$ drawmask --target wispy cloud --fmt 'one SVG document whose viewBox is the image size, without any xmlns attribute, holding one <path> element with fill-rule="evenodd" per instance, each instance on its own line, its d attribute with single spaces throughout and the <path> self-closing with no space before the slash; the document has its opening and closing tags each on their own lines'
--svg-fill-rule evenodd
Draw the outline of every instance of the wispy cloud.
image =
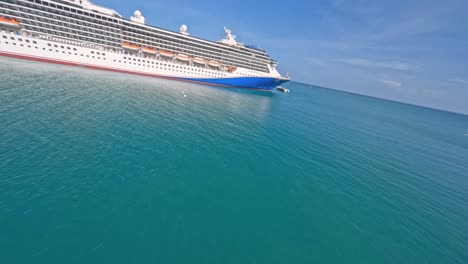
<svg viewBox="0 0 468 264">
<path fill-rule="evenodd" d="M 459 78 L 453 78 L 455 79 L 450 79 L 449 81 L 461 84 L 468 85 L 468 80 L 463 79 Z"/>
<path fill-rule="evenodd" d="M 305 61 L 311 65 L 316 66 L 323 66 L 324 64 L 323 60 L 316 58 L 306 58 Z"/>
<path fill-rule="evenodd" d="M 405 71 L 410 70 L 410 65 L 406 63 L 397 61 L 374 61 L 366 59 L 360 58 L 344 58 L 340 59 L 335 60 L 342 63 L 343 63 L 361 67 L 380 68 Z"/>
<path fill-rule="evenodd" d="M 380 79 L 379 81 L 384 84 L 392 87 L 400 87 L 402 86 L 402 82 L 397 81 L 388 79 Z"/>
</svg>

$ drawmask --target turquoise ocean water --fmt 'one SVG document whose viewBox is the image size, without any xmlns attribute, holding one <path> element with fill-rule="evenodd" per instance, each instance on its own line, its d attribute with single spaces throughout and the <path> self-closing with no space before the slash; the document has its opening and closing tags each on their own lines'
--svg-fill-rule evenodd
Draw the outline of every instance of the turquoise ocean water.
<svg viewBox="0 0 468 264">
<path fill-rule="evenodd" d="M 468 116 L 429 109 L 294 83 L 287 84 L 291 94 L 254 92 L 245 90 L 221 88 L 1 58 L 0 68 L 0 263 L 379 263 L 468 263 L 468 135 Z"/>
</svg>

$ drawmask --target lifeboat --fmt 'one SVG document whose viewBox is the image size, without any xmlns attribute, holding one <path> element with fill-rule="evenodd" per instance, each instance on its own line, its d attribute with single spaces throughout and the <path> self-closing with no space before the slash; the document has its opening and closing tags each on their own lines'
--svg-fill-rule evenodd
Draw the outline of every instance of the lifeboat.
<svg viewBox="0 0 468 264">
<path fill-rule="evenodd" d="M 221 66 L 220 62 L 219 62 L 215 60 L 211 60 L 207 63 L 211 66 L 214 67 L 219 67 Z"/>
<path fill-rule="evenodd" d="M 138 51 L 139 50 L 139 46 L 132 44 L 131 44 L 127 42 L 123 42 L 122 45 L 123 48 L 126 49 L 134 51 Z"/>
<path fill-rule="evenodd" d="M 191 57 L 185 54 L 179 54 L 175 57 L 179 60 L 182 61 L 190 61 L 191 59 Z"/>
<path fill-rule="evenodd" d="M 232 72 L 236 70 L 236 67 L 231 66 L 227 66 L 227 71 Z"/>
<path fill-rule="evenodd" d="M 13 27 L 20 27 L 20 23 L 17 20 L 13 19 L 9 19 L 4 17 L 0 17 L 0 25 L 8 26 Z"/>
<path fill-rule="evenodd" d="M 197 64 L 206 64 L 206 60 L 202 58 L 196 57 L 194 59 L 193 57 L 193 62 Z"/>
<path fill-rule="evenodd" d="M 157 50 L 153 48 L 149 47 L 142 47 L 141 50 L 146 53 L 150 54 L 154 54 L 153 55 L 157 53 Z"/>
<path fill-rule="evenodd" d="M 161 50 L 160 53 L 161 56 L 168 57 L 173 57 L 174 55 L 175 54 L 169 51 L 163 50 Z"/>
</svg>

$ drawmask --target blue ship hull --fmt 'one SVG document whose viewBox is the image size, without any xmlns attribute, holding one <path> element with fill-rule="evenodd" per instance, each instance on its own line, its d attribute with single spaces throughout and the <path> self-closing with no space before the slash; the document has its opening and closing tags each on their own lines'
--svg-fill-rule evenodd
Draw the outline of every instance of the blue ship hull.
<svg viewBox="0 0 468 264">
<path fill-rule="evenodd" d="M 237 87 L 242 88 L 262 90 L 266 90 L 270 91 L 283 83 L 284 83 L 290 80 L 286 79 L 280 79 L 268 77 L 237 77 L 233 78 L 181 78 L 184 80 L 192 82 L 207 84 L 218 86 Z"/>
</svg>

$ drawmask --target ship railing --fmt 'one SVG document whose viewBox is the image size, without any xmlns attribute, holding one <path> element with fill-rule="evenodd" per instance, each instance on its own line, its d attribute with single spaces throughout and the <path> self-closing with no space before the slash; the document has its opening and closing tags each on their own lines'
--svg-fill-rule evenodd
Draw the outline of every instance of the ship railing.
<svg viewBox="0 0 468 264">
<path fill-rule="evenodd" d="M 142 57 L 147 58 L 147 56 L 141 52 L 139 52 L 136 54 L 126 53 L 123 49 L 115 47 L 109 47 L 93 44 L 95 43 L 89 43 L 82 41 L 77 41 L 62 37 L 55 36 L 42 33 L 35 33 L 37 32 L 32 33 L 26 30 L 21 30 L 21 32 L 16 32 L 24 36 L 40 38 L 41 39 L 60 43 L 78 46 L 95 49 L 102 50 L 100 51 L 119 53 L 131 55 L 138 57 Z M 160 58 L 157 54 L 154 58 L 163 61 L 170 61 Z M 203 68 L 203 66 L 195 65 L 189 63 L 190 66 L 199 67 Z M 205 68 L 209 67 L 205 65 Z M 179 64 L 184 64 L 183 62 Z"/>
<path fill-rule="evenodd" d="M 71 39 L 54 36 L 45 34 L 39 34 L 38 37 L 42 39 L 55 42 L 72 45 L 78 46 L 95 49 L 103 51 L 112 52 L 118 52 L 119 49 L 104 46 L 93 44 L 95 43 L 90 43 L 82 41 L 71 40 Z"/>
</svg>

